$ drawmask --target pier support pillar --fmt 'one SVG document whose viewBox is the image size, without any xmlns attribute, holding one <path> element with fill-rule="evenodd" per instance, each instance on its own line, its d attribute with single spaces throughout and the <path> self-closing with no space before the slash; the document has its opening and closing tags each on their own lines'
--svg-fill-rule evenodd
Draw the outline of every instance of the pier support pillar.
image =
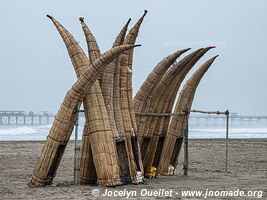
<svg viewBox="0 0 267 200">
<path fill-rule="evenodd" d="M 17 126 L 19 123 L 18 124 L 19 120 L 18 116 L 16 116 L 15 118 L 15 122 Z"/>
<path fill-rule="evenodd" d="M 39 125 L 43 124 L 42 123 L 42 116 L 39 116 Z"/>
</svg>

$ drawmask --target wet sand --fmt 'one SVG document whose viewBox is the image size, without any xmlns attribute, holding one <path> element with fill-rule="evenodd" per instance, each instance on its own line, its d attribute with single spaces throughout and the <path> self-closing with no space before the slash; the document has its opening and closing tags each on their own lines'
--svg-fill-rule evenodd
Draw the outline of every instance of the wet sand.
<svg viewBox="0 0 267 200">
<path fill-rule="evenodd" d="M 225 144 L 224 140 L 213 139 L 211 140 L 189 140 L 189 175 L 186 177 L 182 175 L 182 171 L 183 151 L 179 159 L 179 165 L 174 176 L 163 177 L 159 177 L 155 179 L 147 180 L 147 185 L 130 185 L 113 188 L 108 188 L 97 186 L 75 186 L 71 184 L 73 177 L 73 153 L 74 143 L 71 141 L 67 148 L 52 185 L 41 188 L 28 188 L 27 184 L 31 178 L 31 174 L 37 159 L 41 151 L 44 141 L 40 142 L 0 142 L 0 199 L 98 199 L 117 199 L 114 197 L 92 196 L 92 191 L 96 189 L 100 191 L 100 194 L 104 194 L 107 188 L 110 192 L 119 191 L 137 191 L 137 196 L 131 196 L 132 199 L 202 199 L 205 197 L 197 198 L 186 198 L 181 195 L 181 190 L 199 190 L 203 191 L 210 190 L 242 190 L 246 192 L 254 190 L 259 191 L 264 191 L 262 199 L 267 199 L 267 139 L 252 139 L 230 140 L 229 145 L 229 161 L 228 172 L 225 172 Z M 140 192 L 144 187 L 149 191 L 157 191 L 162 188 L 168 191 L 172 190 L 179 193 L 168 197 L 141 197 Z M 207 199 L 252 199 L 254 198 L 236 197 L 207 197 Z"/>
</svg>

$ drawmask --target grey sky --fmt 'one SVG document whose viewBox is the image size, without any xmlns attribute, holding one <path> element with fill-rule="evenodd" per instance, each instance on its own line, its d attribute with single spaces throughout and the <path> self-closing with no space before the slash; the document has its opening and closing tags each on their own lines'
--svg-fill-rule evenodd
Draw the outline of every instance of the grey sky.
<svg viewBox="0 0 267 200">
<path fill-rule="evenodd" d="M 1 89 L 0 110 L 32 110 L 37 111 L 46 110 L 56 112 L 66 92 L 74 82 L 76 78 L 62 40 L 52 24 L 45 16 L 49 14 L 53 16 L 63 24 L 75 37 L 86 51 L 85 39 L 78 18 L 81 16 L 85 17 L 86 22 L 95 35 L 103 52 L 110 48 L 119 30 L 130 16 L 132 19 L 131 26 L 143 13 L 146 8 L 149 12 L 141 28 L 138 41 L 143 46 L 135 50 L 134 68 L 134 90 L 136 91 L 157 62 L 164 57 L 175 50 L 191 46 L 193 50 L 210 45 L 217 45 L 217 48 L 213 50 L 203 57 L 195 67 L 194 70 L 207 59 L 216 54 L 220 55 L 202 81 L 199 87 L 192 108 L 210 110 L 228 110 L 245 114 L 267 114 L 267 94 L 266 90 L 267 82 L 266 76 L 267 30 L 266 26 L 267 14 L 267 2 L 263 0 L 216 1 L 212 0 L 193 1 L 163 0 L 159 1 L 151 0 L 143 0 L 127 1 L 123 0 L 65 1 L 61 0 L 56 1 L 48 0 L 42 2 L 38 1 L 15 1 L 9 0 L 1 3 L 0 12 L 0 55 L 1 59 L 0 70 L 0 83 Z"/>
</svg>

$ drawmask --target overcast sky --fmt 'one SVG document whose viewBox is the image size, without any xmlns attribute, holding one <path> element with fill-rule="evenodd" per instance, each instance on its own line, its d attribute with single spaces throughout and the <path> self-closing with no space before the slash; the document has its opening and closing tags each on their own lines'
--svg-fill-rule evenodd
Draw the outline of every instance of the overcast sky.
<svg viewBox="0 0 267 200">
<path fill-rule="evenodd" d="M 228 110 L 235 113 L 267 115 L 267 68 L 266 64 L 267 50 L 267 11 L 267 0 L 239 0 L 231 1 L 197 0 L 193 1 L 189 0 L 184 1 L 174 0 L 136 0 L 132 1 L 118 0 L 85 0 L 65 1 L 61 0 L 31 1 L 14 1 L 10 0 L 1 2 L 0 13 L 0 83 L 1 89 L 0 110 L 29 110 L 38 111 L 47 110 L 51 112 L 56 112 L 65 94 L 76 79 L 70 60 L 62 40 L 46 14 L 50 14 L 63 24 L 75 37 L 87 52 L 84 36 L 78 18 L 82 15 L 96 37 L 102 51 L 109 50 L 117 34 L 128 18 L 132 18 L 131 26 L 142 15 L 145 8 L 149 12 L 141 28 L 137 43 L 142 43 L 142 47 L 135 50 L 133 71 L 134 87 L 135 93 L 150 71 L 162 58 L 176 50 L 189 47 L 193 50 L 211 45 L 217 46 L 198 62 L 193 71 L 201 64 L 212 56 L 218 54 L 220 55 L 203 79 L 200 84 L 192 108 L 207 110 Z"/>
</svg>

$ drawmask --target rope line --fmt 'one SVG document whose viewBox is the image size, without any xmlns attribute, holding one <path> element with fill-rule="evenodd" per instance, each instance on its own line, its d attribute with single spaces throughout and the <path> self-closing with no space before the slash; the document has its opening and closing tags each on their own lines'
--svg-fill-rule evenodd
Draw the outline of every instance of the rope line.
<svg viewBox="0 0 267 200">
<path fill-rule="evenodd" d="M 166 113 L 147 113 L 137 112 L 134 114 L 141 116 L 183 116 L 188 114 L 192 112 L 196 113 L 209 114 L 209 115 L 213 114 L 220 115 L 229 115 L 229 111 L 228 110 L 223 112 L 219 111 L 210 111 L 194 110 L 191 110 L 187 111 L 180 112 Z"/>
</svg>

